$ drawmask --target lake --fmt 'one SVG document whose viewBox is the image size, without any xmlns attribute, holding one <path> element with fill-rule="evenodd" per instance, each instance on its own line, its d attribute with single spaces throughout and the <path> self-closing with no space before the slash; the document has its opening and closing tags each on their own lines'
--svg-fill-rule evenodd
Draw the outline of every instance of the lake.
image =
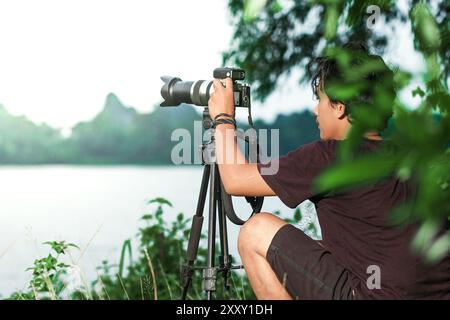
<svg viewBox="0 0 450 320">
<path fill-rule="evenodd" d="M 164 212 L 168 222 L 172 221 L 178 212 L 183 212 L 189 219 L 195 212 L 202 174 L 202 167 L 160 166 L 52 166 L 0 166 L 0 236 L 0 295 L 4 297 L 16 290 L 25 290 L 31 275 L 24 270 L 33 264 L 34 259 L 42 257 L 48 252 L 42 241 L 63 240 L 77 244 L 82 250 L 71 250 L 71 258 L 90 282 L 96 278 L 96 268 L 104 259 L 116 263 L 119 259 L 121 246 L 124 240 L 134 237 L 138 228 L 140 218 L 144 213 L 153 211 L 157 206 L 146 204 L 151 198 L 163 197 L 172 202 L 173 208 L 165 207 Z M 291 216 L 294 210 L 287 207 L 276 197 L 266 197 L 262 211 L 271 211 L 280 210 L 283 216 Z M 239 227 L 228 221 L 229 237 L 229 245 L 231 254 L 238 258 L 236 243 Z M 250 207 L 243 198 L 234 198 L 235 210 L 243 219 L 249 217 Z M 300 205 L 315 219 L 313 206 L 309 201 Z M 204 216 L 208 217 L 208 201 L 206 201 Z M 202 230 L 208 228 L 206 218 Z"/>
</svg>

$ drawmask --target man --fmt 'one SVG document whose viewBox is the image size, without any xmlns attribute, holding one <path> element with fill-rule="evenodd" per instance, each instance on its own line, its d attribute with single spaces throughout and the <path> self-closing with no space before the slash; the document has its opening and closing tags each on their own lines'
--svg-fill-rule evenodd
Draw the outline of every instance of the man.
<svg viewBox="0 0 450 320">
<path fill-rule="evenodd" d="M 420 258 L 411 253 L 410 242 L 415 230 L 412 225 L 401 227 L 391 225 L 387 220 L 392 208 L 413 196 L 414 188 L 394 177 L 363 187 L 356 188 L 330 195 L 316 194 L 312 186 L 315 178 L 334 160 L 337 148 L 352 126 L 352 107 L 359 107 L 355 103 L 329 96 L 332 84 L 345 83 L 344 74 L 335 57 L 323 57 L 315 61 L 316 68 L 312 81 L 313 89 L 319 100 L 315 110 L 321 140 L 303 146 L 268 164 L 246 162 L 237 145 L 233 123 L 217 123 L 215 134 L 217 156 L 220 174 L 227 192 L 236 196 L 278 196 L 289 208 L 294 208 L 306 199 L 310 199 L 316 206 L 323 237 L 321 242 L 312 240 L 296 228 L 270 213 L 262 212 L 255 215 L 244 224 L 239 234 L 238 248 L 251 285 L 258 299 L 393 299 L 416 298 L 450 298 L 450 257 L 435 266 L 426 266 Z M 374 98 L 372 90 L 381 86 L 393 93 L 389 102 L 392 106 L 395 95 L 393 84 L 393 74 L 379 56 L 370 55 L 364 47 L 348 46 L 355 56 L 365 56 L 365 61 L 381 61 L 383 68 L 365 77 L 369 90 L 359 92 L 360 101 L 370 101 Z M 209 111 L 213 119 L 222 112 L 234 117 L 232 81 L 226 78 L 225 87 L 218 80 L 214 80 L 215 91 L 209 102 Z M 382 139 L 376 131 L 366 133 L 360 147 L 362 152 L 371 152 L 377 148 Z M 275 174 L 263 175 L 263 169 L 274 164 L 279 168 Z M 358 59 L 352 59 L 350 65 L 358 66 Z M 235 154 L 235 159 L 226 158 L 227 154 Z"/>
</svg>

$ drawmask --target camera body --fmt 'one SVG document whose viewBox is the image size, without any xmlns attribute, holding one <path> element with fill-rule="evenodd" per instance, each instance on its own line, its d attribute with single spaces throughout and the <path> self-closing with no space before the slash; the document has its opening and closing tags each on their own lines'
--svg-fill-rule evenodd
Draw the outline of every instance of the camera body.
<svg viewBox="0 0 450 320">
<path fill-rule="evenodd" d="M 214 69 L 213 73 L 213 77 L 219 79 L 224 79 L 228 77 L 229 77 L 234 81 L 241 81 L 245 79 L 245 71 L 241 69 L 229 67 L 224 67 L 226 68 L 218 68 Z"/>
<path fill-rule="evenodd" d="M 213 73 L 214 78 L 220 79 L 224 79 L 230 77 L 233 81 L 234 107 L 241 107 L 250 108 L 250 86 L 247 84 L 242 84 L 237 82 L 245 79 L 245 71 L 241 69 L 235 68 L 225 67 L 227 68 L 216 68 Z"/>
<path fill-rule="evenodd" d="M 191 81 L 182 81 L 180 78 L 164 76 L 160 78 L 165 82 L 161 90 L 161 94 L 164 99 L 160 106 L 164 107 L 171 106 L 177 106 L 182 103 L 194 104 L 200 106 L 208 106 L 208 102 L 210 95 L 214 92 L 213 82 L 205 80 Z M 241 69 L 227 67 L 223 68 L 216 68 L 213 72 L 213 77 L 222 80 L 229 77 L 233 80 L 234 107 L 238 107 L 251 108 L 250 91 L 250 86 L 247 84 L 237 82 L 245 79 L 245 71 Z"/>
</svg>

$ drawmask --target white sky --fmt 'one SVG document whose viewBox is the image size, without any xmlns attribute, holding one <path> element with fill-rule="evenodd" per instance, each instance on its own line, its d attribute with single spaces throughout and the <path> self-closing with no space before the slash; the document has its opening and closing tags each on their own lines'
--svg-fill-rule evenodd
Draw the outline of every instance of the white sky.
<svg viewBox="0 0 450 320">
<path fill-rule="evenodd" d="M 112 91 L 126 104 L 134 107 L 141 112 L 149 112 L 160 100 L 161 75 L 176 75 L 185 80 L 210 79 L 214 68 L 220 66 L 222 52 L 228 48 L 232 34 L 226 0 L 168 0 L 160 1 L 138 0 L 15 0 L 0 2 L 0 101 L 12 114 L 23 114 L 37 122 L 45 122 L 53 126 L 68 129 L 79 121 L 92 119 L 102 108 L 107 94 Z M 295 78 L 280 81 L 284 85 L 262 105 L 254 102 L 253 116 L 272 120 L 278 112 L 289 112 L 313 105 L 311 92 L 307 86 L 299 88 Z M 422 65 L 421 57 L 412 52 L 409 27 L 400 28 L 387 56 L 388 62 L 399 64 L 407 69 L 414 70 Z"/>
</svg>

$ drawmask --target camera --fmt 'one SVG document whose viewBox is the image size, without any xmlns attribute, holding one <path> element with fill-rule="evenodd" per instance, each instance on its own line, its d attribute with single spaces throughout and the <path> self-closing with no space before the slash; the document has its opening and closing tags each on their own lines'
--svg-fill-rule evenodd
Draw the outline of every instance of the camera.
<svg viewBox="0 0 450 320">
<path fill-rule="evenodd" d="M 182 103 L 193 104 L 199 106 L 208 106 L 208 102 L 210 95 L 214 92 L 213 81 L 208 80 L 184 81 L 177 77 L 166 76 L 162 76 L 161 79 L 164 83 L 161 89 L 161 94 L 164 100 L 160 105 L 161 107 L 176 106 Z M 247 84 L 237 82 L 245 79 L 245 71 L 241 69 L 226 67 L 224 68 L 216 68 L 213 72 L 213 77 L 219 79 L 231 78 L 233 81 L 234 107 L 239 107 L 250 108 L 250 86 Z"/>
</svg>

